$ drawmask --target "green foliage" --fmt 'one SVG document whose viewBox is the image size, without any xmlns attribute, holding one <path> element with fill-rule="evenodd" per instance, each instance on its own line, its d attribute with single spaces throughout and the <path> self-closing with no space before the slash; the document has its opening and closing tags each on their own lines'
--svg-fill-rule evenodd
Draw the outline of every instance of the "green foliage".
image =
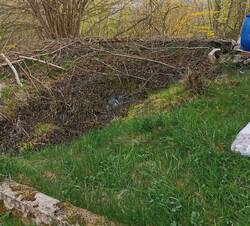
<svg viewBox="0 0 250 226">
<path fill-rule="evenodd" d="M 36 125 L 34 132 L 32 135 L 33 138 L 27 142 L 23 142 L 19 144 L 20 151 L 23 152 L 31 151 L 35 149 L 36 144 L 37 140 L 38 140 L 42 137 L 47 135 L 47 134 L 51 132 L 57 128 L 57 126 L 52 123 L 40 123 Z"/>
<path fill-rule="evenodd" d="M 139 1 L 119 0 L 112 0 L 80 1 L 79 4 L 83 4 L 82 11 L 77 10 L 75 6 L 72 10 L 71 5 L 75 1 L 50 1 L 51 6 L 43 5 L 34 0 L 26 1 L 17 0 L 13 4 L 13 1 L 6 1 L 0 8 L 0 12 L 3 16 L 0 19 L 0 37 L 3 41 L 2 47 L 4 52 L 20 46 L 19 42 L 26 47 L 31 46 L 39 41 L 38 35 L 44 38 L 60 38 L 65 37 L 70 38 L 79 36 L 81 34 L 90 37 L 101 37 L 105 38 L 122 37 L 183 37 L 188 38 L 193 37 L 199 37 L 212 38 L 215 36 L 220 36 L 224 38 L 238 38 L 243 20 L 249 9 L 249 1 L 245 0 L 200 0 L 196 1 L 150 0 Z M 49 20 L 51 11 L 50 8 L 54 8 L 53 13 L 57 15 L 54 20 Z M 33 9 L 37 9 L 32 14 L 28 13 Z M 32 36 L 32 42 L 26 41 Z M 21 10 L 26 7 L 28 10 Z M 64 17 L 65 12 L 68 16 Z M 5 19 L 8 14 L 8 20 Z M 73 15 L 70 10 L 74 11 Z M 70 17 L 74 15 L 74 19 Z"/>
<path fill-rule="evenodd" d="M 203 225 L 203 223 L 204 223 L 202 218 L 200 214 L 198 213 L 200 212 L 192 212 L 191 217 L 191 223 L 192 225 L 197 226 Z"/>
<path fill-rule="evenodd" d="M 6 116 L 10 116 L 15 113 L 15 110 L 17 106 L 17 103 L 21 104 L 19 103 L 25 102 L 25 101 L 27 97 L 27 92 L 28 86 L 24 85 L 21 89 L 20 86 L 14 85 L 6 85 L 2 90 L 0 96 L 0 104 L 2 105 L 1 110 Z"/>
<path fill-rule="evenodd" d="M 19 146 L 20 151 L 23 152 L 32 151 L 35 147 L 35 143 L 34 145 L 33 141 L 29 141 L 29 142 L 20 143 Z"/>
<path fill-rule="evenodd" d="M 4 226 L 23 226 L 22 222 L 18 220 L 13 218 L 10 212 L 8 212 L 2 215 L 0 213 L 0 225 L 2 224 Z"/>
<path fill-rule="evenodd" d="M 50 132 L 57 128 L 53 123 L 40 123 L 36 126 L 35 131 L 35 136 L 38 137 L 45 135 Z"/>
<path fill-rule="evenodd" d="M 19 87 L 10 85 L 5 87 L 1 90 L 0 99 L 0 101 L 3 101 L 12 95 L 13 95 L 14 92 L 17 91 L 18 88 Z"/>
</svg>

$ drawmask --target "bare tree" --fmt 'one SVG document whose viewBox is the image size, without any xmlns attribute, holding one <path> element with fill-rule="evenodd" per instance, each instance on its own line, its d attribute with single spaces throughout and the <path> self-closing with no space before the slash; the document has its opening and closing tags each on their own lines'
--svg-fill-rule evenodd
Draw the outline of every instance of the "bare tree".
<svg viewBox="0 0 250 226">
<path fill-rule="evenodd" d="M 208 9 L 210 13 L 210 23 L 213 30 L 217 36 L 220 36 L 224 38 L 228 37 L 235 38 L 239 35 L 244 17 L 248 10 L 249 6 L 249 0 L 208 0 Z"/>
<path fill-rule="evenodd" d="M 53 39 L 62 38 L 74 38 L 80 35 L 81 26 L 81 22 L 83 15 L 88 3 L 91 0 L 26 0 L 27 5 L 35 19 L 36 18 L 40 25 L 41 30 L 45 33 L 46 37 Z"/>
</svg>

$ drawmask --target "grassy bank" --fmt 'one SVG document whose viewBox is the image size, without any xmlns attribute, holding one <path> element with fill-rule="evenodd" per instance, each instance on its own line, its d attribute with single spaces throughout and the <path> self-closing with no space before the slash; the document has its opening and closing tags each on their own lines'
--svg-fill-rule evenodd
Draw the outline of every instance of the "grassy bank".
<svg viewBox="0 0 250 226">
<path fill-rule="evenodd" d="M 106 216 L 115 221 L 130 225 L 250 225 L 249 215 L 250 211 L 249 205 L 250 193 L 249 186 L 250 176 L 249 169 L 250 159 L 231 153 L 230 146 L 233 139 L 238 132 L 249 120 L 250 98 L 250 76 L 245 75 L 241 77 L 225 78 L 211 85 L 205 95 L 187 100 L 186 95 L 180 85 L 152 97 L 145 104 L 133 109 L 127 119 L 114 121 L 108 126 L 101 130 L 90 133 L 85 137 L 68 146 L 54 146 L 41 152 L 27 152 L 18 157 L 1 156 L 0 161 L 0 173 L 2 179 L 10 176 L 19 182 L 31 185 L 45 193 L 65 201 L 69 201 L 78 206 Z"/>
</svg>

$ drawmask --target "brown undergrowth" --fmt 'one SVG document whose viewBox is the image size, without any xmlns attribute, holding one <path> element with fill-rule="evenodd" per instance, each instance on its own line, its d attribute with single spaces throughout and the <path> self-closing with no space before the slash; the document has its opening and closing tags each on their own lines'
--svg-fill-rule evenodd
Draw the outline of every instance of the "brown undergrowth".
<svg viewBox="0 0 250 226">
<path fill-rule="evenodd" d="M 207 54 L 212 47 L 221 47 L 225 50 L 229 48 L 228 44 L 212 41 L 179 41 L 159 40 L 149 41 L 137 40 L 127 42 L 123 41 L 63 40 L 47 43 L 42 49 L 27 53 L 9 53 L 9 57 L 17 68 L 19 72 L 25 88 L 13 91 L 9 96 L 0 99 L 0 152 L 9 152 L 24 151 L 49 145 L 67 142 L 80 136 L 90 129 L 97 128 L 115 118 L 126 115 L 129 108 L 132 104 L 141 102 L 151 93 L 167 87 L 174 82 L 183 78 L 189 68 L 193 71 L 202 73 L 206 78 L 213 78 L 219 75 L 218 67 L 211 67 L 207 59 Z M 9 70 L 2 62 L 1 73 L 6 75 L 8 83 L 13 83 Z M 37 62 L 20 59 L 20 55 L 41 59 L 46 63 Z M 59 65 L 65 69 L 61 71 L 48 64 L 47 62 Z M 20 92 L 22 96 L 20 101 Z"/>
</svg>

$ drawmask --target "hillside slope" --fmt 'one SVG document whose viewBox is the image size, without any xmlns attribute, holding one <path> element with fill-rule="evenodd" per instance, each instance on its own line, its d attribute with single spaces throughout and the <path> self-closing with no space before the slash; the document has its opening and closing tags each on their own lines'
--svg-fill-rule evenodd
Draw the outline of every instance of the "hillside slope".
<svg viewBox="0 0 250 226">
<path fill-rule="evenodd" d="M 249 184 L 250 178 L 249 169 L 250 159 L 242 157 L 230 151 L 230 145 L 235 136 L 244 125 L 249 122 L 250 96 L 250 75 L 245 75 L 241 77 L 225 77 L 216 81 L 209 86 L 204 95 L 189 98 L 180 83 L 169 89 L 151 97 L 142 105 L 134 107 L 127 118 L 116 120 L 103 129 L 92 132 L 68 146 L 53 146 L 40 152 L 32 152 L 24 153 L 17 157 L 1 156 L 0 161 L 0 178 L 11 177 L 19 182 L 34 186 L 41 191 L 62 200 L 69 201 L 76 205 L 107 216 L 111 219 L 129 225 L 249 225 L 249 201 L 250 195 Z"/>
</svg>

